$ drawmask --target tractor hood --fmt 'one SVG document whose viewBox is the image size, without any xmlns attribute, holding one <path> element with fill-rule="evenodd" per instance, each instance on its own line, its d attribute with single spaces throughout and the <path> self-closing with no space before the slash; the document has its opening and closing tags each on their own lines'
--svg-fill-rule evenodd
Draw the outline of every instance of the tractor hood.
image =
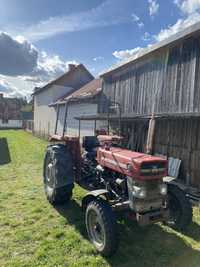
<svg viewBox="0 0 200 267">
<path fill-rule="evenodd" d="M 159 157 L 153 156 L 147 154 L 136 152 L 129 150 L 116 147 L 110 147 L 109 149 L 101 147 L 99 147 L 97 151 L 97 160 L 100 165 L 111 169 L 114 171 L 121 173 L 125 175 L 144 180 L 155 179 L 160 179 L 167 175 L 167 160 Z"/>
</svg>

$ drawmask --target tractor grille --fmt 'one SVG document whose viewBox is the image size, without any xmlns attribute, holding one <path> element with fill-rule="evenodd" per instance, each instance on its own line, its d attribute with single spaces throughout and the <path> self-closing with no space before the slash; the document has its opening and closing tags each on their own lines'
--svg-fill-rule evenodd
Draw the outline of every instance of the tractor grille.
<svg viewBox="0 0 200 267">
<path fill-rule="evenodd" d="M 147 181 L 145 184 L 147 192 L 147 198 L 149 199 L 153 199 L 159 197 L 160 199 L 160 191 L 159 189 L 160 181 L 155 180 L 153 181 Z"/>
<path fill-rule="evenodd" d="M 142 163 L 141 168 L 141 174 L 145 176 L 158 175 L 164 174 L 166 170 L 166 166 L 165 162 L 144 162 L 146 163 Z"/>
</svg>

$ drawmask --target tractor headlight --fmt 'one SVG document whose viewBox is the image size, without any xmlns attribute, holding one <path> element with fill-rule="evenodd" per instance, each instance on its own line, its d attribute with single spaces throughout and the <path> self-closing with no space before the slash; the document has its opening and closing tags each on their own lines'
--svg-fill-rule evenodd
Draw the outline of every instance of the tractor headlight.
<svg viewBox="0 0 200 267">
<path fill-rule="evenodd" d="M 134 186 L 133 187 L 133 196 L 137 198 L 143 199 L 146 198 L 147 193 L 145 188 L 144 187 Z"/>
<path fill-rule="evenodd" d="M 167 185 L 165 183 L 161 183 L 163 184 L 160 184 L 160 194 L 163 195 L 167 195 Z"/>
</svg>

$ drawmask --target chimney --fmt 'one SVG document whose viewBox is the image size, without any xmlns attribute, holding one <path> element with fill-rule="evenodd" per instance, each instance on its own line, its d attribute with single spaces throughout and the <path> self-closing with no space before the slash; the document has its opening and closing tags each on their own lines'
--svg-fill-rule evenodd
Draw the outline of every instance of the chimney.
<svg viewBox="0 0 200 267">
<path fill-rule="evenodd" d="M 3 100 L 3 93 L 0 93 L 0 100 Z"/>
<path fill-rule="evenodd" d="M 70 71 L 76 68 L 76 65 L 74 64 L 68 64 L 68 67 L 69 71 Z"/>
</svg>

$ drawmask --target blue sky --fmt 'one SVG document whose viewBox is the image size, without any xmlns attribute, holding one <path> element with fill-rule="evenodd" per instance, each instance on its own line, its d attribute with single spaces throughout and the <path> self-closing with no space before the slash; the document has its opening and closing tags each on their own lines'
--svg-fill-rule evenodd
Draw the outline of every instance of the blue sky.
<svg viewBox="0 0 200 267">
<path fill-rule="evenodd" d="M 1 59 L 0 68 L 0 90 L 6 94 L 12 96 L 29 95 L 35 86 L 40 86 L 50 80 L 66 71 L 69 62 L 82 63 L 96 76 L 102 71 L 121 60 L 125 59 L 138 51 L 142 48 L 164 39 L 171 35 L 200 20 L 200 0 L 75 0 L 71 1 L 61 0 L 57 1 L 53 0 L 1 0 L 0 17 L 0 55 Z"/>
</svg>

